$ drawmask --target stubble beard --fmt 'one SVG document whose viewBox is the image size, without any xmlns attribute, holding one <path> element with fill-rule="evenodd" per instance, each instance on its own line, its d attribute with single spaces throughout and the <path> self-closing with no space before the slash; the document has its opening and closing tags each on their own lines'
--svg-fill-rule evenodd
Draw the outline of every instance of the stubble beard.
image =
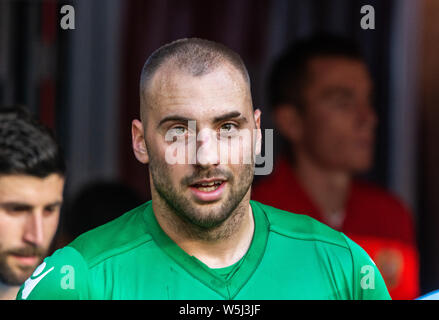
<svg viewBox="0 0 439 320">
<path fill-rule="evenodd" d="M 7 285 L 12 286 L 19 286 L 23 284 L 27 278 L 29 278 L 34 270 L 42 261 L 45 254 L 42 249 L 39 248 L 29 247 L 14 251 L 13 253 L 18 253 L 26 255 L 26 254 L 30 255 L 30 252 L 39 256 L 39 260 L 35 265 L 31 266 L 17 266 L 18 271 L 14 271 L 14 268 L 7 263 L 7 257 L 13 252 L 6 251 L 2 251 L 0 246 L 0 282 Z"/>
<path fill-rule="evenodd" d="M 247 194 L 253 180 L 253 165 L 242 165 L 242 173 L 238 176 L 234 176 L 231 172 L 217 169 L 201 169 L 190 176 L 183 179 L 180 183 L 181 188 L 176 188 L 172 183 L 166 165 L 152 159 L 150 159 L 150 169 L 152 182 L 162 205 L 164 205 L 167 212 L 172 212 L 172 217 L 164 217 L 172 228 L 177 232 L 189 238 L 207 241 L 214 241 L 227 238 L 238 229 L 244 216 L 248 211 L 248 202 L 244 198 Z M 198 205 L 190 199 L 184 196 L 182 189 L 189 187 L 184 181 L 194 181 L 198 179 L 213 177 L 215 176 L 222 176 L 226 178 L 229 186 L 229 191 L 227 197 L 221 200 L 221 204 L 216 204 L 214 208 L 207 209 L 211 204 L 203 204 Z"/>
</svg>

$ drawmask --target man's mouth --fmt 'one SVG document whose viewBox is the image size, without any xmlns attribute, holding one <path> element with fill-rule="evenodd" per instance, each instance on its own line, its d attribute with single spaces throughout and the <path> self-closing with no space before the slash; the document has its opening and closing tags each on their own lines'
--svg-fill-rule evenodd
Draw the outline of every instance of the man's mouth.
<svg viewBox="0 0 439 320">
<path fill-rule="evenodd" d="M 195 198 L 202 202 L 210 202 L 215 201 L 220 199 L 223 193 L 225 185 L 227 181 L 222 179 L 207 179 L 205 180 L 201 180 L 194 183 L 189 186 Z"/>
<path fill-rule="evenodd" d="M 16 255 L 12 255 L 12 257 L 20 262 L 21 264 L 26 265 L 33 265 L 37 264 L 40 258 L 40 256 L 30 256 Z"/>
<path fill-rule="evenodd" d="M 202 182 L 191 185 L 191 187 L 197 188 L 199 190 L 203 192 L 211 192 L 216 190 L 225 182 L 222 180 L 214 180 L 216 181 L 206 182 Z"/>
</svg>

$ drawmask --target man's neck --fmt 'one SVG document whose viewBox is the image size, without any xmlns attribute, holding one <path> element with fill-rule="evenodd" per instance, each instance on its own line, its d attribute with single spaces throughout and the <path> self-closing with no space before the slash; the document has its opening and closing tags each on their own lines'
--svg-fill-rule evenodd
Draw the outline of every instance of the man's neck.
<svg viewBox="0 0 439 320">
<path fill-rule="evenodd" d="M 186 221 L 182 219 L 167 206 L 163 205 L 160 200 L 156 201 L 152 200 L 153 210 L 159 224 L 165 233 L 182 249 L 188 254 L 195 257 L 211 268 L 220 268 L 229 266 L 240 260 L 245 254 L 250 246 L 253 237 L 254 227 L 253 213 L 249 202 L 250 198 L 250 189 L 240 204 L 232 213 L 228 219 L 218 227 L 207 231 L 203 234 L 200 234 L 200 229 Z"/>
<path fill-rule="evenodd" d="M 15 300 L 20 287 L 18 286 L 10 286 L 0 282 L 0 300 Z"/>
<path fill-rule="evenodd" d="M 342 171 L 330 170 L 321 166 L 304 153 L 298 153 L 294 164 L 295 172 L 300 183 L 316 205 L 320 210 L 324 220 L 328 223 L 330 221 L 337 220 L 338 216 L 344 215 L 345 206 L 349 191 L 351 177 L 349 173 Z"/>
</svg>

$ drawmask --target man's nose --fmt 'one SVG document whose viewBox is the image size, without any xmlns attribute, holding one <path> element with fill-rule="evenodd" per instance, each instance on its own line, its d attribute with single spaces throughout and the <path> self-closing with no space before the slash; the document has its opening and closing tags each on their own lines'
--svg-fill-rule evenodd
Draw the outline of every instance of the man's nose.
<svg viewBox="0 0 439 320">
<path fill-rule="evenodd" d="M 35 211 L 30 214 L 27 218 L 23 237 L 24 241 L 31 244 L 35 246 L 42 246 L 44 241 L 43 230 L 43 213 L 39 211 Z"/>
<path fill-rule="evenodd" d="M 196 160 L 197 158 L 196 164 L 202 167 L 207 167 L 219 164 L 219 160 L 218 149 L 219 148 L 216 133 L 214 130 L 208 129 L 203 129 L 198 133 L 197 138 L 197 151 Z"/>
</svg>

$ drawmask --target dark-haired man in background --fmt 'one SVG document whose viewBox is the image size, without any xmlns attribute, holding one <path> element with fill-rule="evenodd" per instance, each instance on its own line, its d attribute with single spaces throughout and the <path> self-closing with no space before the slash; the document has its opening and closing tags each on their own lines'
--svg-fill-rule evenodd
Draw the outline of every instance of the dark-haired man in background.
<svg viewBox="0 0 439 320">
<path fill-rule="evenodd" d="M 418 296 L 418 259 L 413 225 L 410 212 L 398 199 L 379 187 L 353 179 L 354 175 L 366 171 L 372 165 L 375 131 L 377 118 L 372 105 L 373 85 L 367 66 L 356 45 L 348 39 L 327 35 L 321 35 L 299 41 L 285 51 L 275 64 L 269 80 L 269 97 L 276 126 L 287 146 L 272 175 L 263 180 L 253 188 L 252 198 L 291 212 L 306 214 L 346 234 L 363 247 L 377 264 L 394 299 L 412 299 Z"/>
<path fill-rule="evenodd" d="M 49 248 L 58 226 L 60 208 L 63 198 L 63 192 L 65 169 L 65 165 L 58 146 L 51 132 L 32 118 L 26 110 L 21 108 L 0 108 L 0 299 L 15 299 L 19 288 L 48 253 Z"/>
</svg>

